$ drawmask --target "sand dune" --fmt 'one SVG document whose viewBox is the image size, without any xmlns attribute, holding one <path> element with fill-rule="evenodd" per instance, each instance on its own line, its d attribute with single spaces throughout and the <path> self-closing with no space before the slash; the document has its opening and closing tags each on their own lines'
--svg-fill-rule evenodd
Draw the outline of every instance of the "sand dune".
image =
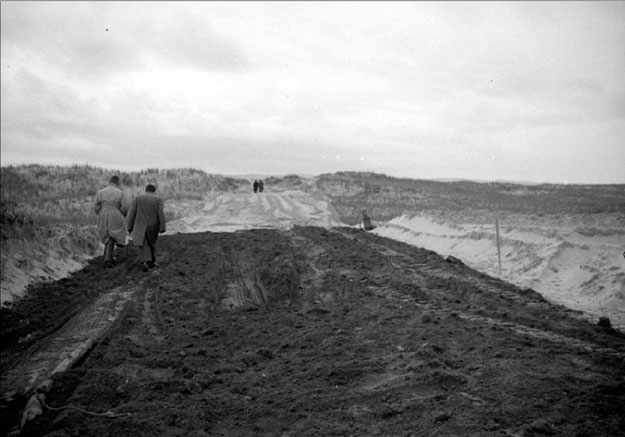
<svg viewBox="0 0 625 437">
<path fill-rule="evenodd" d="M 500 219 L 501 275 L 499 272 L 494 218 L 435 212 L 436 213 L 400 217 L 378 227 L 374 232 L 380 235 L 432 250 L 444 255 L 451 255 L 461 259 L 469 266 L 522 287 L 533 288 L 551 301 L 585 312 L 595 317 L 608 316 L 614 324 L 621 327 L 625 326 L 625 260 L 622 255 L 625 244 L 625 228 L 622 217 L 606 215 L 563 216 L 541 217 L 508 214 Z"/>
</svg>

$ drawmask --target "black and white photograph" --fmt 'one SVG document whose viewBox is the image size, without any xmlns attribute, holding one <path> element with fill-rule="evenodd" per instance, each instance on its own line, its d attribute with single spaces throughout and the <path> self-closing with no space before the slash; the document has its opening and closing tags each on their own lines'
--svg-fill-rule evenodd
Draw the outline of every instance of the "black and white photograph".
<svg viewBox="0 0 625 437">
<path fill-rule="evenodd" d="M 94 437 L 223 436 L 299 437 L 304 436 L 573 436 L 613 437 L 625 433 L 625 1 L 32 1 L 2 0 L 1 7 L 0 195 L 1 265 L 0 348 L 0 436 Z"/>
</svg>

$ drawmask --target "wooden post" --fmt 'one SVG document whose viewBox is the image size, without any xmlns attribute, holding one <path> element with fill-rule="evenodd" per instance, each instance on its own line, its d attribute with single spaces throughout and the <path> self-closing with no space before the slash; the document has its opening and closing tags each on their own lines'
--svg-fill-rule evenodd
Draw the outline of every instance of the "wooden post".
<svg viewBox="0 0 625 437">
<path fill-rule="evenodd" d="M 501 253 L 500 248 L 499 229 L 499 225 L 498 218 L 496 218 L 496 231 L 497 245 L 498 259 L 499 273 L 500 277 L 502 273 L 501 266 Z"/>
</svg>

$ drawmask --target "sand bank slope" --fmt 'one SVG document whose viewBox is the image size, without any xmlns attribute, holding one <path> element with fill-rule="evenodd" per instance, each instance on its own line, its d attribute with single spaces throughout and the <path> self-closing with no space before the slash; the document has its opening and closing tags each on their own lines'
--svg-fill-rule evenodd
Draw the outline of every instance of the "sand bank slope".
<svg viewBox="0 0 625 437">
<path fill-rule="evenodd" d="M 2 263 L 1 299 L 2 303 L 11 302 L 23 296 L 29 284 L 40 281 L 58 280 L 84 267 L 89 259 L 101 253 L 103 245 L 99 241 L 94 227 L 86 227 L 63 230 L 56 235 L 46 238 L 40 237 L 34 240 L 18 239 L 8 239 L 2 243 L 1 259 Z"/>
<path fill-rule="evenodd" d="M 585 312 L 595 317 L 607 315 L 616 326 L 625 326 L 625 259 L 622 254 L 625 247 L 625 217 L 605 214 L 572 216 L 533 216 L 514 214 L 507 214 L 500 218 L 501 276 L 499 272 L 496 241 L 495 217 L 491 214 L 482 215 L 478 214 L 430 212 L 419 215 L 398 217 L 373 231 L 378 234 L 459 258 L 471 267 L 520 286 L 533 288 L 551 301 Z"/>
</svg>

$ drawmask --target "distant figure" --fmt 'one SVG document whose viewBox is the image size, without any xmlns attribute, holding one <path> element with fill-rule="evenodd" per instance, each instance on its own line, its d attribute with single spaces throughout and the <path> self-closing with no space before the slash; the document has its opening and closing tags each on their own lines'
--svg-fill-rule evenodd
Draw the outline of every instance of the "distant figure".
<svg viewBox="0 0 625 437">
<path fill-rule="evenodd" d="M 362 225 L 365 230 L 369 231 L 375 229 L 375 226 L 372 224 L 371 219 L 366 213 L 366 210 L 362 210 Z"/>
<path fill-rule="evenodd" d="M 261 179 L 258 183 L 258 188 L 259 192 L 263 192 L 264 188 L 264 183 Z"/>
<path fill-rule="evenodd" d="M 94 201 L 94 210 L 98 217 L 97 229 L 99 237 L 105 245 L 103 257 L 105 267 L 109 268 L 115 266 L 114 250 L 116 245 L 122 247 L 125 245 L 127 232 L 124 217 L 127 211 L 124 205 L 124 192 L 119 186 L 120 181 L 119 176 L 115 175 L 110 178 L 108 186 L 97 191 Z"/>
<path fill-rule="evenodd" d="M 259 188 L 259 182 L 256 180 L 254 180 L 253 185 L 253 189 L 254 193 L 257 193 Z"/>
<path fill-rule="evenodd" d="M 166 230 L 166 221 L 164 213 L 164 203 L 162 199 L 155 194 L 156 188 L 153 184 L 148 184 L 145 189 L 145 193 L 136 197 L 133 202 L 126 220 L 128 228 L 135 246 L 139 246 L 140 250 L 140 259 L 143 271 L 148 271 L 148 269 L 156 266 L 156 244 L 159 233 L 164 233 Z"/>
</svg>

